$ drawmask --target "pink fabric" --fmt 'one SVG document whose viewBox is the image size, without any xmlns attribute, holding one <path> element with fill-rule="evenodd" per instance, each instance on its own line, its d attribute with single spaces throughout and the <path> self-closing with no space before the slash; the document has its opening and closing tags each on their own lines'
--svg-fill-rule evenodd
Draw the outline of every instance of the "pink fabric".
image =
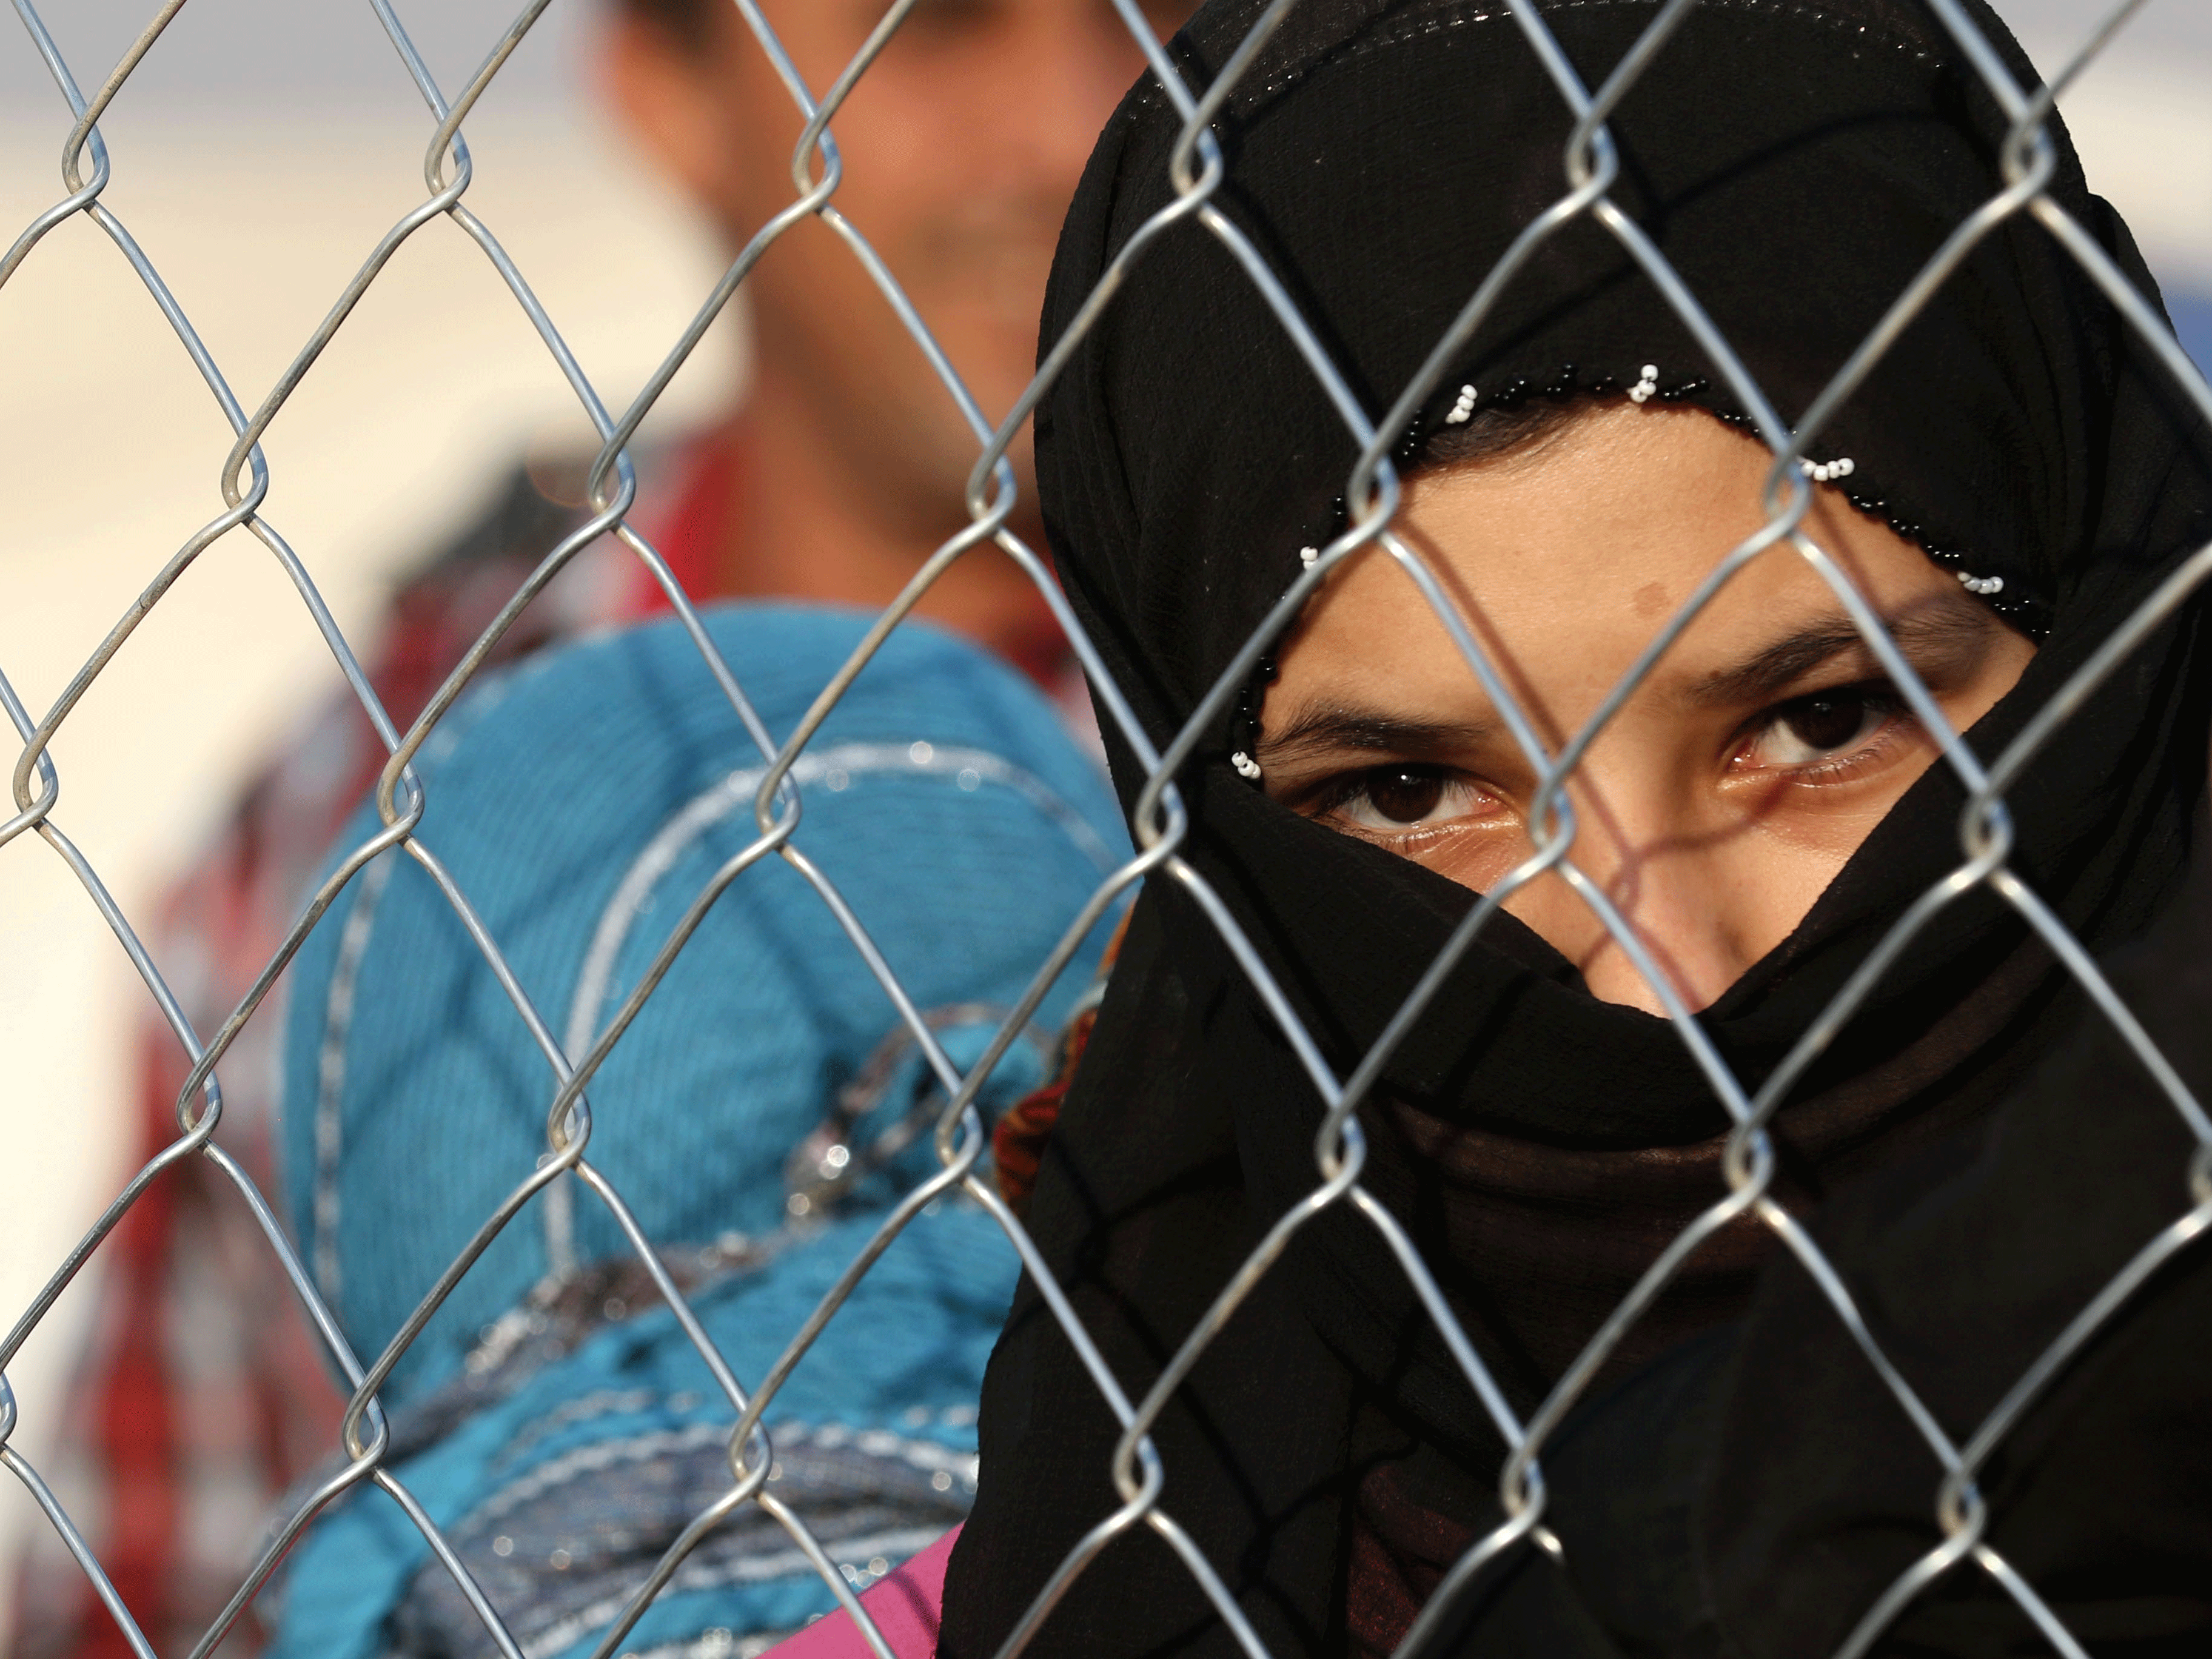
<svg viewBox="0 0 2212 1659">
<path fill-rule="evenodd" d="M 957 1526 L 927 1548 L 907 1561 L 860 1597 L 861 1602 L 898 1659 L 934 1659 L 948 1559 L 961 1529 Z M 842 1607 L 779 1644 L 763 1659 L 872 1659 L 872 1651 L 848 1613 Z"/>
</svg>

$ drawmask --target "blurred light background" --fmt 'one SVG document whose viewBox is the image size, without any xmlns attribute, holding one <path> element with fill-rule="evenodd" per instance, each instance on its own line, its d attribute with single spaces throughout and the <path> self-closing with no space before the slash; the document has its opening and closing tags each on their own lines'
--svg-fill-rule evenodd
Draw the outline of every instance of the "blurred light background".
<svg viewBox="0 0 2212 1659">
<path fill-rule="evenodd" d="M 155 260 L 246 406 L 257 404 L 382 233 L 422 195 L 422 153 L 433 124 L 362 0 L 192 0 L 171 25 L 101 124 L 114 163 L 106 199 Z M 33 710 L 44 710 L 161 563 L 221 506 L 216 481 L 230 433 L 143 288 L 101 232 L 81 217 L 58 228 L 0 293 L 0 445 L 15 501 L 0 532 L 0 664 Z M 522 315 L 474 246 L 441 220 L 405 244 L 266 439 L 274 483 L 265 511 L 307 561 L 348 633 L 363 644 L 385 586 L 472 512 L 510 462 L 532 447 L 589 447 L 589 428 Z M 131 914 L 142 917 L 222 812 L 251 763 L 339 683 L 295 596 L 259 544 L 234 535 L 206 552 L 102 677 L 56 744 L 66 784 L 58 816 Z M 505 242 L 613 407 L 626 402 L 714 278 L 717 251 L 599 114 L 588 72 L 598 0 L 561 0 L 548 11 L 467 124 L 477 169 L 468 203 Z M 44 844 L 26 836 L 0 852 L 0 1322 L 9 1322 L 129 1172 L 131 1036 L 144 994 L 81 890 Z M 2123 209 L 2159 273 L 2185 344 L 2212 364 L 2212 17 L 2202 0 L 2153 0 L 2063 102 L 2095 186 Z M 57 157 L 71 121 L 23 29 L 0 18 L 0 240 L 61 194 Z M 35 1461 L 46 1442 L 94 1285 L 88 1274 L 9 1369 L 26 1419 L 17 1437 Z M 445 86 L 458 87 L 509 21 L 513 0 L 403 0 L 398 9 Z M 97 86 L 152 10 L 151 0 L 46 0 L 46 18 L 84 87 Z M 744 346 L 732 326 L 678 379 L 659 420 L 664 432 L 699 422 L 737 395 Z M 1998 0 L 2046 70 L 2062 60 L 2104 8 L 2084 0 Z M 0 1598 L 23 1529 L 43 1522 L 15 1482 L 0 1479 Z"/>
</svg>

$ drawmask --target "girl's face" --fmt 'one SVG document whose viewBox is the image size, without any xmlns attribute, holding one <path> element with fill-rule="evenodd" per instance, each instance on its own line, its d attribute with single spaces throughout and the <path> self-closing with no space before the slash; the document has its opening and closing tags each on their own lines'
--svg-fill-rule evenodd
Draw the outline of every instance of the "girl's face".
<svg viewBox="0 0 2212 1659">
<path fill-rule="evenodd" d="M 1592 745 L 1568 787 L 1579 828 L 1570 856 L 1632 922 L 1689 1008 L 1704 1008 L 1790 933 L 1875 825 L 1940 752 L 1886 678 L 1821 576 L 1787 544 L 1764 550 L 1725 586 L 1642 682 Z M 1396 527 L 1441 580 L 1547 747 L 1555 750 L 1579 729 L 1699 580 L 1765 520 L 1759 500 L 1771 459 L 1764 447 L 1701 412 L 1621 407 L 1596 410 L 1529 451 L 1414 480 Z M 1497 883 L 1531 853 L 1528 817 L 1537 775 L 1434 614 L 1389 556 L 1370 547 L 1334 569 L 1279 653 L 1279 676 L 1267 693 L 1258 758 L 1270 797 L 1480 890 Z M 2034 650 L 1917 548 L 1850 507 L 1832 487 L 1819 486 L 1804 527 L 1865 595 L 1955 729 L 1969 726 L 2014 684 Z M 1563 877 L 1549 872 L 1509 895 L 1504 906 L 1575 963 L 1598 998 L 1661 1012 L 1658 998 Z"/>
</svg>

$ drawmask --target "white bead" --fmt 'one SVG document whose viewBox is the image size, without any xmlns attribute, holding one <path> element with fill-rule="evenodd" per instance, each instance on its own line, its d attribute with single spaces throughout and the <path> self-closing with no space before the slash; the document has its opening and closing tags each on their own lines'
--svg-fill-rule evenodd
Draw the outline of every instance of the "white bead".
<svg viewBox="0 0 2212 1659">
<path fill-rule="evenodd" d="M 1317 548 L 1310 546 L 1300 549 L 1300 557 L 1303 567 L 1310 568 L 1314 565 L 1319 556 Z"/>
<path fill-rule="evenodd" d="M 1647 364 L 1641 368 L 1641 378 L 1647 381 L 1655 381 L 1658 371 L 1656 365 Z"/>
<path fill-rule="evenodd" d="M 1241 750 L 1231 756 L 1232 766 L 1242 775 L 1249 780 L 1257 781 L 1261 775 L 1261 769 L 1250 757 Z"/>
<path fill-rule="evenodd" d="M 1855 471 L 1855 462 L 1848 457 L 1840 459 L 1833 464 L 1832 471 L 1836 477 L 1848 477 Z"/>
</svg>

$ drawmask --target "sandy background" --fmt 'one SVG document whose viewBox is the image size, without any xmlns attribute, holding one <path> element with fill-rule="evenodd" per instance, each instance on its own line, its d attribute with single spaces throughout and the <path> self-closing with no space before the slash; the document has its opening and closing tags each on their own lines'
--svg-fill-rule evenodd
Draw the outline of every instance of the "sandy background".
<svg viewBox="0 0 2212 1659">
<path fill-rule="evenodd" d="M 255 404 L 380 234 L 421 195 L 421 151 L 431 125 L 367 6 L 285 0 L 198 0 L 184 10 L 103 125 L 115 164 L 106 200 L 154 258 L 246 404 Z M 216 479 L 230 434 L 147 295 L 106 237 L 82 218 L 57 229 L 0 295 L 0 450 L 10 502 L 0 526 L 0 670 L 41 710 L 155 569 L 219 505 Z M 541 347 L 480 253 L 441 221 L 410 242 L 278 422 L 266 443 L 276 483 L 265 511 L 307 561 L 348 632 L 368 627 L 388 580 L 474 507 L 503 464 L 532 442 L 583 441 L 586 429 Z M 140 915 L 205 833 L 252 762 L 337 681 L 293 592 L 258 544 L 235 537 L 210 550 L 132 641 L 64 732 L 55 751 L 66 782 L 56 820 L 80 842 L 127 911 Z M 556 4 L 469 124 L 477 169 L 469 202 L 505 240 L 612 404 L 627 398 L 714 278 L 712 246 L 593 115 L 585 87 L 591 4 Z M 11 1320 L 125 1175 L 128 1035 L 143 994 L 76 884 L 41 842 L 23 836 L 0 854 L 0 1322 Z M 2156 0 L 2066 103 L 2095 185 L 2128 213 L 2201 356 L 2212 353 L 2212 17 L 2199 0 Z M 0 15 L 0 238 L 9 238 L 59 193 L 56 156 L 70 123 L 22 30 Z M 72 1291 L 9 1370 L 25 1416 L 16 1440 L 35 1461 L 46 1445 L 91 1284 Z M 141 0 L 49 0 L 50 20 L 82 82 L 96 85 L 151 6 Z M 483 0 L 401 6 L 446 84 L 456 85 L 505 23 L 504 7 Z M 725 402 L 738 378 L 740 342 L 726 336 L 678 383 L 667 407 L 674 428 Z M 2076 0 L 2025 0 L 2007 9 L 2043 62 L 2053 63 L 2094 14 Z M 14 1543 L 38 1516 L 13 1480 L 0 1480 L 0 1599 L 9 1592 Z"/>
</svg>

